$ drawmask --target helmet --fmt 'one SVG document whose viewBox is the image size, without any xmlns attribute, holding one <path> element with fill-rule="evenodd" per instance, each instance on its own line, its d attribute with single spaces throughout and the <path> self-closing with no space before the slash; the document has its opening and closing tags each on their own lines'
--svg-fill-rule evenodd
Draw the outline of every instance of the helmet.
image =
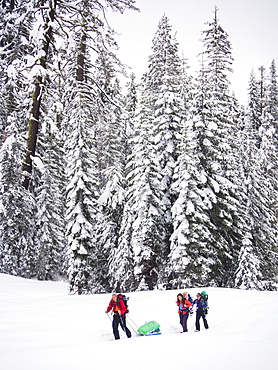
<svg viewBox="0 0 278 370">
<path fill-rule="evenodd" d="M 202 295 L 206 295 L 206 292 L 204 291 L 201 292 Z"/>
</svg>

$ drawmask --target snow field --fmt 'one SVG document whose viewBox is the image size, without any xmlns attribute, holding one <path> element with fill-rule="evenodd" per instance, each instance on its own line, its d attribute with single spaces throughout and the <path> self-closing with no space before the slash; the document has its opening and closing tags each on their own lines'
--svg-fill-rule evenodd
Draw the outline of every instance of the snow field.
<svg viewBox="0 0 278 370">
<path fill-rule="evenodd" d="M 277 316 L 278 292 L 245 291 L 220 288 L 205 288 L 209 295 L 209 313 L 207 318 L 210 329 L 205 331 L 201 320 L 201 332 L 195 333 L 195 314 L 188 319 L 189 332 L 180 334 L 181 329 L 175 301 L 178 291 L 153 291 L 128 293 L 130 313 L 127 321 L 133 337 L 127 340 L 124 332 L 120 329 L 121 340 L 115 341 L 113 336 L 111 322 L 105 311 L 110 299 L 111 294 L 103 294 L 83 296 L 68 296 L 67 284 L 62 282 L 41 282 L 0 274 L 0 366 L 2 370 L 104 370 L 113 368 L 117 370 L 179 369 L 185 369 L 189 367 L 194 370 L 204 369 L 209 370 L 255 370 L 265 368 L 277 370 L 276 356 L 278 340 L 278 321 Z M 140 326 L 151 320 L 156 320 L 161 326 L 161 335 L 142 337 L 135 336 L 136 326 Z M 193 297 L 204 288 L 187 290 Z"/>
</svg>

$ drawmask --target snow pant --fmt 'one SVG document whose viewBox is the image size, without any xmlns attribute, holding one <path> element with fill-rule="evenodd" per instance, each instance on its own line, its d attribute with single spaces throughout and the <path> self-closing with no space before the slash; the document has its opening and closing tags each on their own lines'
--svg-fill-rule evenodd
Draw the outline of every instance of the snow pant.
<svg viewBox="0 0 278 370">
<path fill-rule="evenodd" d="M 130 331 L 126 326 L 126 318 L 125 316 L 121 316 L 117 314 L 114 314 L 112 323 L 113 331 L 113 332 L 115 339 L 120 339 L 119 332 L 118 328 L 120 323 L 120 325 L 122 329 L 126 334 L 129 339 L 131 337 L 131 333 Z"/>
<path fill-rule="evenodd" d="M 189 314 L 189 312 L 188 312 L 184 314 L 182 312 L 178 315 L 180 315 L 180 323 L 183 329 L 183 332 L 187 332 L 188 331 L 187 326 L 187 322 Z"/>
<path fill-rule="evenodd" d="M 204 310 L 199 308 L 198 310 L 197 308 L 196 317 L 196 330 L 200 331 L 200 318 L 202 317 L 205 329 L 208 329 L 209 328 L 208 325 L 205 315 Z"/>
</svg>

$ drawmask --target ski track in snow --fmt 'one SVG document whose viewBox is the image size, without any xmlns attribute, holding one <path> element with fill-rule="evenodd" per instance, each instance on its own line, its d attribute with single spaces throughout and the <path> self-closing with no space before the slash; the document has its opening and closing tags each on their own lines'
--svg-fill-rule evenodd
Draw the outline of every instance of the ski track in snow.
<svg viewBox="0 0 278 370">
<path fill-rule="evenodd" d="M 127 323 L 132 333 L 132 339 L 126 338 L 125 333 L 120 329 L 121 340 L 115 342 L 112 331 L 112 323 L 105 313 L 111 294 L 76 296 L 68 295 L 67 284 L 62 282 L 41 282 L 0 274 L 0 370 L 104 370 L 113 368 L 117 370 L 146 370 L 156 368 L 171 370 L 175 368 L 181 369 L 232 370 L 255 370 L 265 368 L 272 370 L 277 370 L 276 351 L 278 340 L 278 321 L 277 316 L 278 292 L 268 292 L 248 291 L 220 288 L 209 288 L 187 289 L 193 298 L 198 291 L 205 289 L 209 295 L 209 313 L 207 317 L 210 330 L 204 330 L 201 318 L 201 332 L 195 332 L 195 314 L 188 318 L 189 333 L 180 333 L 181 329 L 176 303 L 176 296 L 179 291 L 154 291 L 125 293 L 129 296 L 129 313 Z M 141 337 L 135 334 L 136 328 L 151 320 L 157 321 L 161 326 L 161 335 Z"/>
</svg>

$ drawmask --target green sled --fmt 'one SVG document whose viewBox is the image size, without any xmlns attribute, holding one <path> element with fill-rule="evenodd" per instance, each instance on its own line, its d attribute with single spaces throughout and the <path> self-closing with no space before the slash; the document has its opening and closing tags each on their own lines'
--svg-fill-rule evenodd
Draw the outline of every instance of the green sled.
<svg viewBox="0 0 278 370">
<path fill-rule="evenodd" d="M 146 335 L 150 334 L 159 333 L 160 331 L 160 326 L 157 322 L 153 321 L 152 321 L 145 323 L 145 324 L 138 328 L 138 333 L 141 335 Z"/>
</svg>

